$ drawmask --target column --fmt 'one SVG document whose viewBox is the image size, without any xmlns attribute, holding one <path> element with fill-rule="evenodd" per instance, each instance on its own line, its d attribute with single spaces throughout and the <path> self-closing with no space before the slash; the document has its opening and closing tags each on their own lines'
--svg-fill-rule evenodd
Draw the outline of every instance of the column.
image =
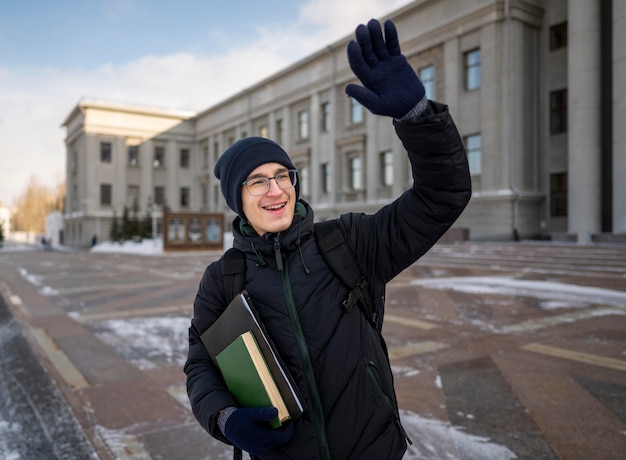
<svg viewBox="0 0 626 460">
<path fill-rule="evenodd" d="M 600 113 L 601 109 L 600 90 L 600 8 L 598 3 L 585 0 L 570 0 L 568 7 L 568 121 L 568 222 L 569 232 L 577 235 L 579 244 L 589 242 L 592 234 L 599 232 L 601 228 L 601 211 L 600 162 L 601 156 L 600 133 Z"/>
<path fill-rule="evenodd" d="M 613 160 L 613 234 L 626 233 L 626 185 L 626 146 L 626 97 L 626 58 L 626 27 L 626 2 L 619 0 L 613 0 L 613 84 L 613 147 L 612 152 Z"/>
</svg>

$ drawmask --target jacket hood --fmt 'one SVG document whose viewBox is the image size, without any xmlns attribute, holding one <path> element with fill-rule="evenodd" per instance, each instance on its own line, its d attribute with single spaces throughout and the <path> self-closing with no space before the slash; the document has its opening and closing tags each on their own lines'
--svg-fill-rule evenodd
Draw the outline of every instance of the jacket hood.
<svg viewBox="0 0 626 460">
<path fill-rule="evenodd" d="M 242 220 L 239 216 L 234 219 L 232 228 L 234 239 L 233 247 L 245 253 L 255 253 L 257 257 L 273 257 L 275 252 L 275 239 L 277 236 L 282 252 L 290 252 L 298 249 L 302 241 L 313 235 L 314 228 L 313 226 L 314 214 L 313 210 L 307 202 L 300 199 L 296 205 L 295 213 L 291 226 L 285 231 L 278 233 L 269 233 L 259 236 L 246 221 Z"/>
</svg>

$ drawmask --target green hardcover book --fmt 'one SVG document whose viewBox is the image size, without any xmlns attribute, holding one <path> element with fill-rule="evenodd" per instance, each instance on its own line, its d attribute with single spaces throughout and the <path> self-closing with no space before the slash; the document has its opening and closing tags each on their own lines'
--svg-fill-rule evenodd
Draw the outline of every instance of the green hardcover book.
<svg viewBox="0 0 626 460">
<path fill-rule="evenodd" d="M 247 331 L 238 337 L 215 357 L 229 391 L 233 394 L 239 405 L 243 407 L 265 407 L 272 406 L 278 408 L 278 417 L 269 424 L 275 428 L 280 427 L 282 423 L 290 418 L 289 413 L 278 388 L 264 359 L 252 331 Z"/>
</svg>

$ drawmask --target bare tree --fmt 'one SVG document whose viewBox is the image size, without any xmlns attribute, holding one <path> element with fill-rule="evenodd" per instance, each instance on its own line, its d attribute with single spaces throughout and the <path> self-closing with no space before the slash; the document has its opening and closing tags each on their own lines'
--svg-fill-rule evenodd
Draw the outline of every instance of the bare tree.
<svg viewBox="0 0 626 460">
<path fill-rule="evenodd" d="M 15 212 L 13 217 L 14 227 L 17 230 L 41 233 L 45 232 L 45 221 L 46 215 L 55 210 L 62 208 L 63 197 L 59 195 L 65 192 L 63 183 L 55 188 L 49 188 L 41 184 L 35 176 L 31 176 L 28 184 L 24 192 L 15 200 Z"/>
</svg>

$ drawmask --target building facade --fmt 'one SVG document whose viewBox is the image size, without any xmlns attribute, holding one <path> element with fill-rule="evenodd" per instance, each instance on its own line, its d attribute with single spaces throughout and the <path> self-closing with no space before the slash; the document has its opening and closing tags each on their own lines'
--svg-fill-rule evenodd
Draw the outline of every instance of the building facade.
<svg viewBox="0 0 626 460">
<path fill-rule="evenodd" d="M 455 227 L 469 230 L 471 240 L 509 240 L 523 238 L 567 239 L 582 242 L 618 239 L 626 234 L 626 190 L 626 133 L 626 99 L 622 92 L 626 78 L 624 43 L 625 2 L 576 0 L 418 0 L 389 15 L 398 28 L 402 50 L 424 82 L 429 98 L 447 103 L 466 144 L 472 177 L 473 197 Z M 410 185 L 409 161 L 389 119 L 373 116 L 344 93 L 345 85 L 356 81 L 348 66 L 345 49 L 352 32 L 347 29 L 345 37 L 218 104 L 196 114 L 135 108 L 82 101 L 66 119 L 67 170 L 66 243 L 85 246 L 94 234 L 106 240 L 112 216 L 135 203 L 140 213 L 160 211 L 164 205 L 173 211 L 200 211 L 229 213 L 212 170 L 220 154 L 237 139 L 252 135 L 270 137 L 284 146 L 298 168 L 302 197 L 311 203 L 319 221 L 350 211 L 372 212 L 399 195 Z"/>
</svg>

